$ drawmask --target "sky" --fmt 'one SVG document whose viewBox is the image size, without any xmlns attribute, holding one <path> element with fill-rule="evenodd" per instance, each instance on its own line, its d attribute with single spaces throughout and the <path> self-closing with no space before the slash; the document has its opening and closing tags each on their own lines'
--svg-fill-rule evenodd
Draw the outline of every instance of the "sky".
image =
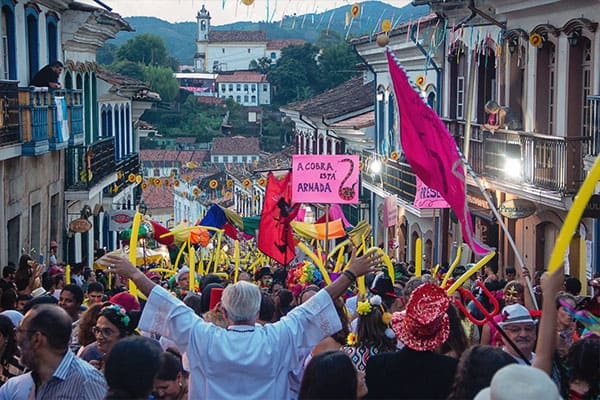
<svg viewBox="0 0 600 400">
<path fill-rule="evenodd" d="M 242 0 L 100 0 L 104 3 L 113 8 L 113 11 L 119 13 L 122 17 L 139 16 L 153 16 L 171 22 L 177 22 L 196 21 L 195 16 L 204 4 L 211 16 L 211 25 L 215 26 L 244 21 L 280 21 L 283 15 L 318 13 L 341 7 L 348 7 L 348 11 L 353 4 L 362 2 L 353 0 L 254 0 L 250 6 L 243 5 Z M 409 4 L 411 0 L 378 0 L 399 8 Z"/>
</svg>

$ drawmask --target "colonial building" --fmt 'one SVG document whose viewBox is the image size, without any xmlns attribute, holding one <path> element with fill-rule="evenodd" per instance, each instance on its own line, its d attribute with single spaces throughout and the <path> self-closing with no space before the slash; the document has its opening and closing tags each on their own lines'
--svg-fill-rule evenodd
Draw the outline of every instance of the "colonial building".
<svg viewBox="0 0 600 400">
<path fill-rule="evenodd" d="M 210 155 L 211 163 L 216 165 L 225 166 L 228 164 L 238 164 L 247 166 L 251 166 L 259 160 L 260 150 L 258 137 L 252 137 L 235 136 L 231 137 L 217 137 L 213 139 L 213 143 Z"/>
<path fill-rule="evenodd" d="M 415 0 L 414 5 L 430 4 L 437 15 L 392 30 L 389 34 L 389 43 L 413 81 L 419 84 L 423 95 L 446 122 L 473 171 L 468 178 L 468 195 L 477 236 L 489 245 L 498 248 L 497 264 L 501 267 L 523 263 L 532 269 L 541 270 L 547 266 L 556 238 L 578 190 L 598 153 L 600 136 L 598 114 L 600 83 L 600 34 L 597 28 L 600 20 L 600 9 L 595 1 L 478 1 L 465 4 Z M 352 41 L 357 50 L 377 75 L 376 135 L 377 155 L 384 161 L 383 178 L 384 197 L 395 194 L 401 199 L 406 197 L 397 182 L 397 163 L 390 156 L 390 151 L 411 152 L 392 140 L 398 137 L 396 108 L 387 101 L 393 93 L 384 50 L 373 38 L 366 37 Z M 600 256 L 598 215 L 591 208 L 581 220 L 564 261 L 567 272 L 584 282 L 598 267 Z M 432 228 L 431 265 L 449 260 L 453 254 L 452 243 L 458 239 L 458 226 L 441 210 Z M 409 244 L 404 260 L 409 262 L 414 255 L 414 240 L 429 231 L 421 222 L 411 219 L 406 201 L 398 200 L 399 215 L 408 216 L 407 240 Z M 515 243 L 513 247 L 491 208 L 507 208 L 513 199 L 527 205 L 527 213 L 500 215 Z M 484 125 L 496 122 L 486 114 L 484 107 L 490 99 L 505 107 L 510 117 L 494 130 Z M 365 189 L 376 191 L 363 171 Z M 430 36 L 424 35 L 424 22 L 429 28 Z M 410 166 L 400 169 L 408 173 Z"/>
<path fill-rule="evenodd" d="M 218 95 L 221 99 L 225 99 L 229 98 L 244 106 L 256 106 L 269 105 L 271 102 L 271 94 L 270 85 L 265 74 L 253 71 L 236 71 L 232 73 L 220 73 L 216 79 L 218 91 Z"/>
<path fill-rule="evenodd" d="M 4 115 L 0 131 L 0 172 L 2 180 L 0 222 L 6 229 L 0 231 L 0 264 L 17 263 L 22 251 L 47 256 L 49 240 L 56 240 L 59 244 L 59 258 L 72 263 L 92 258 L 94 238 L 100 238 L 97 214 L 102 207 L 102 190 L 114 182 L 109 172 L 116 178 L 114 144 L 106 148 L 107 152 L 99 152 L 93 145 L 100 140 L 97 81 L 96 49 L 122 30 L 132 29 L 119 15 L 104 8 L 90 6 L 73 1 L 49 1 L 22 2 L 2 1 L 0 27 L 4 33 L 4 43 L 0 60 L 0 75 L 8 81 L 1 81 Z M 64 89 L 30 88 L 27 83 L 39 69 L 55 60 L 62 60 L 66 70 L 61 78 Z M 98 167 L 112 157 L 112 168 Z"/>
</svg>

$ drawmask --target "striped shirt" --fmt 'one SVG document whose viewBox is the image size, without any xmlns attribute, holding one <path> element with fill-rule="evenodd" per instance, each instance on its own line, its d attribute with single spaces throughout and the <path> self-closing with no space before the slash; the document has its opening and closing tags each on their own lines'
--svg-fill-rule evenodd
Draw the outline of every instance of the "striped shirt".
<svg viewBox="0 0 600 400">
<path fill-rule="evenodd" d="M 103 400 L 107 392 L 107 384 L 102 374 L 92 366 L 84 361 L 79 359 L 71 351 L 67 351 L 51 378 L 36 389 L 31 372 L 10 379 L 0 387 L 0 400 L 15 400 L 70 399 Z"/>
</svg>

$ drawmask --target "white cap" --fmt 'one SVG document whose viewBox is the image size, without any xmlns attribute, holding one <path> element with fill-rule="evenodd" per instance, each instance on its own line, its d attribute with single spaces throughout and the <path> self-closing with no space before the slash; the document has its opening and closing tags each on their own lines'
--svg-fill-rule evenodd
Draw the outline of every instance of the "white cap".
<svg viewBox="0 0 600 400">
<path fill-rule="evenodd" d="M 562 400 L 556 385 L 545 372 L 535 367 L 516 364 L 510 364 L 497 371 L 493 377 L 490 386 L 482 390 L 475 396 L 474 400 L 513 400 L 517 399 L 538 400 Z"/>
</svg>

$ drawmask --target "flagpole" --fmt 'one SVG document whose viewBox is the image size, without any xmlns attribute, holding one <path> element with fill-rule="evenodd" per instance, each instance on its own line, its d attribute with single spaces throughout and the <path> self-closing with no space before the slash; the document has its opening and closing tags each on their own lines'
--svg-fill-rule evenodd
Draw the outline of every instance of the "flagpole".
<svg viewBox="0 0 600 400">
<path fill-rule="evenodd" d="M 474 84 L 477 62 L 477 44 L 473 50 L 469 70 L 469 78 L 467 96 L 466 113 L 465 117 L 466 121 L 464 131 L 464 137 L 463 150 L 464 157 L 468 162 L 472 124 L 473 108 Z M 465 186 L 465 196 L 468 192 L 468 184 L 466 179 L 467 173 L 467 168 L 464 164 Z M 458 235 L 459 241 L 458 239 L 459 246 L 462 242 L 462 232 L 460 230 Z"/>
<path fill-rule="evenodd" d="M 471 176 L 489 205 L 496 219 L 504 231 L 508 241 L 515 254 L 519 264 L 519 273 L 521 274 L 523 269 L 525 266 L 522 256 L 518 250 L 513 238 L 501 215 L 499 213 L 494 203 L 489 194 L 474 171 L 466 158 L 457 147 L 457 149 L 462 158 L 463 164 L 465 168 Z M 539 310 L 539 308 L 532 285 L 530 277 L 526 277 L 526 282 L 531 296 L 532 302 L 536 310 Z"/>
<path fill-rule="evenodd" d="M 325 205 L 325 237 L 324 252 L 326 256 L 329 252 L 328 238 L 328 234 L 329 212 L 330 204 L 328 203 L 326 204 Z"/>
</svg>

